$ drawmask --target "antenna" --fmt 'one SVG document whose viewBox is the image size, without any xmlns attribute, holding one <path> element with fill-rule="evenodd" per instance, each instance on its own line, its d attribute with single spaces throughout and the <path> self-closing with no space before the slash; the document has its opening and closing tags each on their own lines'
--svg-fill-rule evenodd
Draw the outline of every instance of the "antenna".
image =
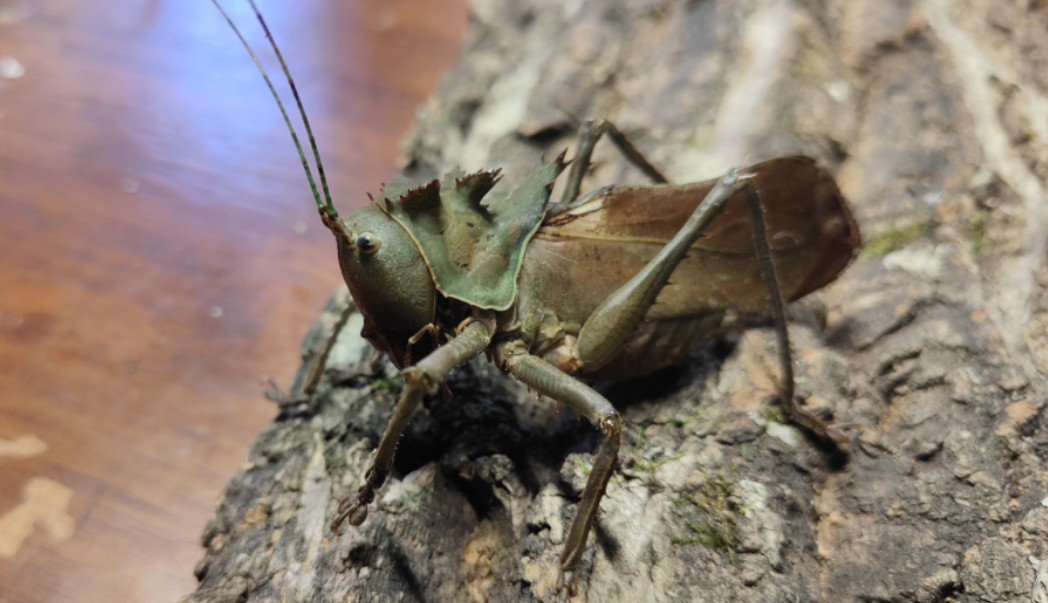
<svg viewBox="0 0 1048 603">
<path fill-rule="evenodd" d="M 264 79 L 282 115 L 292 138 L 307 177 L 315 202 L 322 217 L 326 222 L 339 217 L 333 205 L 322 162 L 312 129 L 296 86 L 285 61 L 270 31 L 254 1 L 248 0 L 265 33 L 287 79 L 297 105 L 311 148 L 316 164 L 324 195 L 322 200 L 302 146 L 285 107 L 267 72 L 239 29 L 217 0 L 211 0 L 222 15 L 247 51 Z"/>
</svg>

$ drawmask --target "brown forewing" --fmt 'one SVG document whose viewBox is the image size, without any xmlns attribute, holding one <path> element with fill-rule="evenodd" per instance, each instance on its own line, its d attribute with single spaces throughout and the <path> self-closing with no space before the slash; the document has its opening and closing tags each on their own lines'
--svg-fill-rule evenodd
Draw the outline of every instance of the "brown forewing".
<svg viewBox="0 0 1048 603">
<path fill-rule="evenodd" d="M 717 181 L 712 180 L 695 184 L 623 187 L 610 188 L 574 209 L 550 213 L 530 250 L 552 273 L 551 281 L 585 279 L 589 287 L 572 287 L 580 298 L 574 304 L 580 312 L 593 307 L 646 263 L 675 234 Z M 853 259 L 861 244 L 860 232 L 832 177 L 807 157 L 785 157 L 759 163 L 742 171 L 752 175 L 765 211 L 769 242 L 784 298 L 790 302 L 831 283 Z M 743 192 L 730 199 L 680 265 L 648 315 L 649 319 L 685 316 L 724 309 L 750 313 L 766 312 L 768 295 L 756 264 L 750 214 Z"/>
</svg>

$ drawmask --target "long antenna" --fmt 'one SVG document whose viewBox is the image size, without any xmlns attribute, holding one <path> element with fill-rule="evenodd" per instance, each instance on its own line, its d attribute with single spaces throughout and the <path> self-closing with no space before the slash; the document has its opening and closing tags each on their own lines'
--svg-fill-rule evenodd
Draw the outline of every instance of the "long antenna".
<svg viewBox="0 0 1048 603">
<path fill-rule="evenodd" d="M 324 195 L 322 200 L 303 148 L 285 107 L 267 72 L 239 29 L 217 0 L 211 1 L 225 19 L 251 57 L 266 83 L 281 113 L 292 138 L 307 177 L 312 193 L 321 216 L 328 219 L 337 218 L 338 214 L 333 205 L 321 159 L 312 129 L 296 86 L 284 59 L 259 10 L 253 0 L 249 2 L 265 33 L 280 63 L 292 91 L 310 142 L 311 148 L 316 164 Z"/>
</svg>

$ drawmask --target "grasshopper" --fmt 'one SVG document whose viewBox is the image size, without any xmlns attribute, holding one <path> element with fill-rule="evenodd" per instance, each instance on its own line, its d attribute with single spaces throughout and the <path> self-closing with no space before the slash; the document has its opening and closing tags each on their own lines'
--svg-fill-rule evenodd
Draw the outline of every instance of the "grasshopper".
<svg viewBox="0 0 1048 603">
<path fill-rule="evenodd" d="M 791 418 L 819 436 L 837 441 L 841 436 L 794 402 L 794 381 L 784 305 L 834 281 L 862 246 L 858 227 L 832 177 L 806 156 L 785 157 L 730 171 L 716 181 L 671 185 L 615 125 L 606 120 L 586 121 L 579 131 L 574 159 L 566 162 L 564 153 L 526 175 L 513 190 L 499 190 L 499 171 L 457 172 L 418 186 L 399 180 L 385 186 L 371 205 L 342 218 L 333 206 L 314 136 L 286 63 L 254 1 L 249 0 L 290 85 L 309 140 L 323 192 L 321 196 L 297 134 L 268 74 L 218 1 L 212 0 L 257 64 L 285 120 L 305 170 L 322 221 L 335 237 L 340 270 L 364 321 L 362 336 L 397 365 L 406 383 L 357 494 L 343 499 L 331 527 L 337 532 L 343 522 L 360 526 L 392 466 L 398 441 L 424 397 L 439 393 L 450 370 L 485 352 L 503 372 L 586 418 L 603 435 L 561 554 L 557 589 L 563 598 L 575 594 L 577 569 L 607 484 L 615 468 L 623 429 L 622 418 L 609 401 L 582 380 L 631 378 L 651 373 L 685 359 L 695 343 L 741 326 L 743 317 L 772 316 L 782 374 L 777 394 Z M 646 186 L 611 186 L 579 196 L 595 144 L 605 136 L 655 184 Z M 553 184 L 567 170 L 563 196 L 551 204 Z"/>
</svg>

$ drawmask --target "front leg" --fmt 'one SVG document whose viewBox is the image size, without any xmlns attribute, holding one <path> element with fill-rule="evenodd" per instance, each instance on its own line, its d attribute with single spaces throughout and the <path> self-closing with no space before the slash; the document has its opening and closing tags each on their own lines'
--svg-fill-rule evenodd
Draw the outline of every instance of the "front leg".
<svg viewBox="0 0 1048 603">
<path fill-rule="evenodd" d="M 615 467 L 621 439 L 622 425 L 620 416 L 611 403 L 596 391 L 541 359 L 528 353 L 520 341 L 507 341 L 496 347 L 496 356 L 501 367 L 517 379 L 537 392 L 573 408 L 601 431 L 603 437 L 565 542 L 560 562 L 560 576 L 557 582 L 557 589 L 563 599 L 572 596 L 576 593 L 575 573 L 608 481 Z"/>
<path fill-rule="evenodd" d="M 450 371 L 478 354 L 488 346 L 494 332 L 494 322 L 487 320 L 470 319 L 453 339 L 427 356 L 416 365 L 403 370 L 405 385 L 392 416 L 368 469 L 365 474 L 365 482 L 355 497 L 348 497 L 342 500 L 338 508 L 338 514 L 331 524 L 331 530 L 337 533 L 342 523 L 348 519 L 351 525 L 358 526 L 367 518 L 367 505 L 373 502 L 376 490 L 382 485 L 392 467 L 398 442 L 423 397 L 437 393 Z"/>
</svg>

